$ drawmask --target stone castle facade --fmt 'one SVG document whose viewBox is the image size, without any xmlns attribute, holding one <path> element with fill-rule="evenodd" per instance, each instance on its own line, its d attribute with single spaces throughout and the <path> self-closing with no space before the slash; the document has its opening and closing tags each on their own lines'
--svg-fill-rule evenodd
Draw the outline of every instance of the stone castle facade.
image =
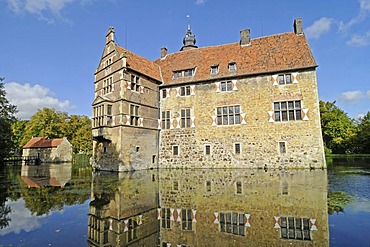
<svg viewBox="0 0 370 247">
<path fill-rule="evenodd" d="M 302 20 L 299 18 L 294 21 L 294 32 L 290 32 L 251 39 L 249 29 L 240 31 L 240 41 L 235 43 L 198 48 L 189 25 L 180 51 L 168 54 L 166 48 L 161 48 L 161 57 L 154 61 L 147 60 L 115 44 L 113 27 L 108 30 L 104 51 L 95 74 L 95 99 L 93 103 L 93 135 L 94 141 L 93 164 L 96 169 L 122 171 L 156 168 L 326 168 L 321 132 L 316 71 L 317 66 L 302 29 Z"/>
</svg>

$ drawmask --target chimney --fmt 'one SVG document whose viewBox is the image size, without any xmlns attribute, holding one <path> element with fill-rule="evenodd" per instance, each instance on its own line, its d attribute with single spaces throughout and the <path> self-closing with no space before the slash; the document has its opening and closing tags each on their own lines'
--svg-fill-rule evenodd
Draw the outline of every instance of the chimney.
<svg viewBox="0 0 370 247">
<path fill-rule="evenodd" d="M 167 54 L 167 48 L 166 47 L 162 47 L 161 50 L 161 58 L 164 58 Z"/>
<path fill-rule="evenodd" d="M 303 35 L 302 20 L 302 18 L 296 18 L 294 21 L 294 26 L 293 24 L 294 30 L 294 32 L 297 36 L 302 35 Z"/>
<path fill-rule="evenodd" d="M 241 30 L 240 33 L 240 45 L 243 46 L 247 46 L 251 44 L 250 39 L 250 29 L 244 29 L 246 30 Z"/>
<path fill-rule="evenodd" d="M 107 44 L 111 41 L 115 42 L 114 41 L 114 29 L 113 27 L 109 27 L 106 37 L 106 44 Z"/>
</svg>

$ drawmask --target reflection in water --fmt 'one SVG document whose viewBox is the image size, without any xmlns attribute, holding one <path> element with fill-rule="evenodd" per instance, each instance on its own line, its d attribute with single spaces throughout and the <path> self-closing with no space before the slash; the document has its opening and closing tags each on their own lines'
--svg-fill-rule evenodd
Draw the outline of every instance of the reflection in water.
<svg viewBox="0 0 370 247">
<path fill-rule="evenodd" d="M 327 207 L 327 170 L 311 171 L 303 170 L 273 171 L 230 169 L 220 170 L 175 170 L 139 171 L 125 174 L 107 173 L 95 174 L 92 183 L 92 199 L 90 206 L 88 229 L 88 242 L 90 246 L 246 246 L 329 246 L 329 237 Z"/>
</svg>

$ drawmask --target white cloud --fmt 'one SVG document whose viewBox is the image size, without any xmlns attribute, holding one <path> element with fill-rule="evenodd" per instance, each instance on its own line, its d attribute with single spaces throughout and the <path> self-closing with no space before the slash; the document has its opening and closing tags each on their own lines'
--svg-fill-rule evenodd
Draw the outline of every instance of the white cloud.
<svg viewBox="0 0 370 247">
<path fill-rule="evenodd" d="M 347 41 L 347 44 L 351 46 L 365 46 L 370 45 L 370 31 L 369 31 L 364 35 L 353 35 L 350 40 Z"/>
<path fill-rule="evenodd" d="M 370 90 L 366 92 L 368 93 L 367 94 L 368 98 L 370 98 Z"/>
<path fill-rule="evenodd" d="M 370 12 L 370 0 L 359 0 L 360 5 L 360 9 L 358 15 L 350 20 L 348 23 L 340 22 L 339 29 L 340 32 L 345 32 L 349 29 L 354 25 L 359 23 L 366 19 Z"/>
<path fill-rule="evenodd" d="M 29 13 L 37 15 L 40 20 L 45 21 L 49 23 L 54 23 L 54 18 L 56 17 L 64 19 L 65 21 L 69 21 L 61 16 L 61 12 L 67 5 L 77 2 L 84 4 L 92 0 L 7 0 L 8 8 L 15 13 L 20 14 Z"/>
<path fill-rule="evenodd" d="M 333 19 L 331 18 L 323 17 L 313 23 L 312 25 L 306 28 L 305 33 L 307 37 L 312 39 L 316 39 L 320 38 L 323 34 L 329 31 L 333 22 Z"/>
<path fill-rule="evenodd" d="M 197 5 L 201 5 L 205 4 L 206 0 L 196 0 L 195 3 Z"/>
<path fill-rule="evenodd" d="M 346 103 L 351 104 L 357 103 L 359 101 L 364 98 L 364 93 L 361 91 L 358 90 L 354 91 L 349 91 L 342 93 L 339 97 L 340 100 Z"/>
<path fill-rule="evenodd" d="M 19 199 L 16 201 L 10 201 L 5 203 L 5 205 L 10 207 L 11 208 L 11 212 L 9 216 L 11 219 L 10 223 L 9 221 L 9 226 L 5 228 L 0 231 L 0 235 L 5 235 L 9 233 L 13 233 L 18 234 L 22 231 L 29 232 L 36 229 L 41 227 L 43 223 L 45 216 L 38 216 L 32 215 L 32 213 L 26 208 L 25 207 L 25 203 L 23 199 Z"/>
<path fill-rule="evenodd" d="M 54 93 L 49 90 L 49 89 L 37 84 L 32 86 L 28 83 L 22 84 L 15 82 L 11 82 L 9 83 L 5 83 L 5 90 L 7 94 L 6 96 L 10 103 L 17 106 L 18 112 L 16 116 L 21 119 L 29 119 L 37 110 L 45 107 L 52 108 L 59 111 L 66 111 L 74 108 L 68 100 L 61 101 L 56 97 Z"/>
</svg>

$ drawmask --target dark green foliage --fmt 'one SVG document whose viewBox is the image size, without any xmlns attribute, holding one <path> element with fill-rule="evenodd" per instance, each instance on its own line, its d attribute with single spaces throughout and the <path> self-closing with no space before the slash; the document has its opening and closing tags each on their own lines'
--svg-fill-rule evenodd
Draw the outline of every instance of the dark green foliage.
<svg viewBox="0 0 370 247">
<path fill-rule="evenodd" d="M 17 111 L 16 106 L 10 104 L 6 97 L 6 93 L 4 89 L 4 84 L 1 82 L 5 79 L 4 78 L 0 78 L 0 159 L 4 158 L 4 157 L 8 156 L 13 147 L 12 136 L 11 126 L 15 119 L 14 115 Z"/>
</svg>

